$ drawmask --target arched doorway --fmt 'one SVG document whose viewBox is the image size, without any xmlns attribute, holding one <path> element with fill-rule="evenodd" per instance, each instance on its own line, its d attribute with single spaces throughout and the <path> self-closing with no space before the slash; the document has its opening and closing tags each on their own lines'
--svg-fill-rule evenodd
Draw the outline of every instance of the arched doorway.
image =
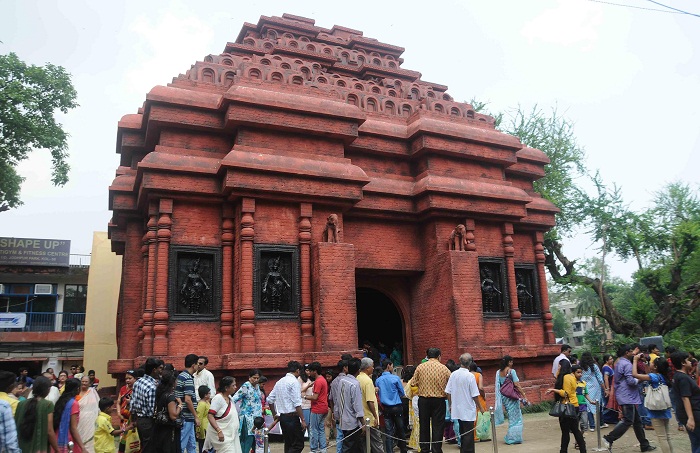
<svg viewBox="0 0 700 453">
<path fill-rule="evenodd" d="M 382 292 L 375 289 L 361 287 L 356 289 L 358 340 L 361 348 L 363 341 L 368 340 L 377 348 L 381 350 L 380 343 L 386 348 L 382 351 L 389 356 L 396 342 L 401 343 L 400 353 L 405 357 L 405 328 L 402 316 L 392 300 Z"/>
</svg>

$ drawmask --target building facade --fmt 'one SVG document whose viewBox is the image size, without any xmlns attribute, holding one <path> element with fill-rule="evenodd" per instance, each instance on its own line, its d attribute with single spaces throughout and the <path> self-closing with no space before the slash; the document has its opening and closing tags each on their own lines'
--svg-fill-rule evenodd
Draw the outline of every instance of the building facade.
<svg viewBox="0 0 700 453">
<path fill-rule="evenodd" d="M 109 371 L 118 375 L 154 354 L 178 364 L 186 353 L 206 354 L 215 373 L 257 367 L 274 376 L 289 359 L 335 364 L 342 352 L 357 353 L 359 341 L 401 343 L 406 363 L 418 363 L 429 346 L 441 347 L 445 359 L 469 350 L 485 368 L 492 368 L 505 353 L 517 357 L 527 380 L 535 382 L 548 374 L 542 364 L 557 354 L 549 309 L 544 270 L 543 233 L 553 226 L 557 208 L 534 192 L 532 182 L 544 175 L 547 156 L 494 129 L 494 119 L 449 96 L 446 86 L 422 80 L 419 72 L 401 67 L 403 48 L 363 36 L 363 32 L 340 26 L 321 28 L 309 19 L 285 14 L 281 17 L 261 17 L 257 24 L 245 23 L 236 40 L 225 45 L 221 55 L 208 55 L 166 86 L 154 87 L 137 113 L 124 116 L 119 123 L 116 148 L 122 159 L 108 197 L 113 216 L 109 230 L 113 250 L 124 257 L 118 312 L 118 359 L 110 361 Z"/>
<path fill-rule="evenodd" d="M 83 364 L 85 323 L 90 255 L 70 255 L 70 241 L 58 241 L 51 239 L 0 238 L 0 314 L 9 324 L 4 323 L 0 329 L 0 368 L 15 372 L 21 367 L 27 367 L 32 375 L 39 374 L 48 368 L 53 368 L 57 375 L 59 370 L 74 364 Z M 55 242 L 63 243 L 60 248 L 52 247 Z M 11 317 L 18 323 L 12 326 Z M 61 255 L 57 260 L 51 255 Z"/>
</svg>

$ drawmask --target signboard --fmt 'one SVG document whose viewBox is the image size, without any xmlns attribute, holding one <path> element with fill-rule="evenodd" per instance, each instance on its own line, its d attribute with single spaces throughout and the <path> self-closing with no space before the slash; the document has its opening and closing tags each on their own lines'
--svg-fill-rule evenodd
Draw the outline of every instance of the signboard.
<svg viewBox="0 0 700 453">
<path fill-rule="evenodd" d="M 14 328 L 21 329 L 26 326 L 26 313 L 9 313 L 0 313 L 0 327 L 5 329 L 10 328 L 10 329 Z"/>
<path fill-rule="evenodd" d="M 0 265 L 54 266 L 55 267 L 69 267 L 70 247 L 70 240 L 0 237 Z"/>
</svg>

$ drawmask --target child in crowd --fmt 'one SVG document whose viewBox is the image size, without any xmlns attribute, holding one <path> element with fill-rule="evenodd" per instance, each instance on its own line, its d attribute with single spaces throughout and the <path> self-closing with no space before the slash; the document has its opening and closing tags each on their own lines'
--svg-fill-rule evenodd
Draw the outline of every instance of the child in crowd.
<svg viewBox="0 0 700 453">
<path fill-rule="evenodd" d="M 597 402 L 591 400 L 588 394 L 586 386 L 586 382 L 579 379 L 577 385 L 576 392 L 579 405 L 579 418 L 580 428 L 582 433 L 589 429 L 588 408 L 588 401 L 592 404 L 596 404 Z"/>
<path fill-rule="evenodd" d="M 119 436 L 123 431 L 120 429 L 113 429 L 110 412 L 115 403 L 112 399 L 104 397 L 100 399 L 98 404 L 100 411 L 96 423 L 94 439 L 94 447 L 95 453 L 113 453 L 116 451 L 115 444 L 115 436 Z M 130 425 L 126 430 L 133 429 Z"/>
<path fill-rule="evenodd" d="M 264 435 L 263 431 L 264 423 L 264 418 L 259 416 L 258 416 L 253 419 L 254 431 L 253 429 L 255 440 L 255 453 L 264 453 Z M 270 453 L 270 448 L 268 444 L 268 453 Z"/>
<path fill-rule="evenodd" d="M 209 424 L 207 414 L 209 413 L 211 397 L 211 389 L 205 385 L 201 385 L 198 389 L 198 394 L 200 399 L 197 405 L 196 413 L 200 421 L 200 426 L 196 428 L 196 436 L 199 446 L 199 451 L 202 452 L 207 429 Z"/>
</svg>

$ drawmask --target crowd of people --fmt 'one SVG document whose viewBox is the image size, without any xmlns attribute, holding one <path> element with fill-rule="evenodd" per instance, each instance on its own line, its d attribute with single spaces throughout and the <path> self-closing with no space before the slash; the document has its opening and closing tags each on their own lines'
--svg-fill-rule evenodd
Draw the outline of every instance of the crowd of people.
<svg viewBox="0 0 700 453">
<path fill-rule="evenodd" d="M 183 452 L 264 453 L 264 430 L 280 425 L 285 453 L 300 453 L 304 448 L 306 431 L 312 453 L 326 453 L 333 441 L 337 453 L 364 453 L 367 430 L 372 453 L 391 453 L 396 446 L 403 453 L 416 449 L 423 453 L 442 453 L 443 442 L 458 443 L 461 453 L 474 453 L 476 441 L 492 440 L 490 413 L 486 409 L 483 373 L 469 353 L 444 363 L 439 348 L 429 348 L 420 364 L 403 366 L 398 344 L 390 354 L 384 354 L 365 341 L 363 359 L 347 354 L 341 356 L 336 369 L 323 369 L 319 361 L 304 365 L 292 360 L 287 365 L 287 372 L 267 395 L 265 387 L 266 379 L 258 369 L 249 370 L 247 379 L 239 388 L 234 377 L 224 375 L 216 386 L 206 356 L 186 355 L 181 372 L 157 358 L 148 358 L 140 369 L 128 370 L 116 400 L 97 396 L 98 378 L 78 365 L 55 376 L 52 369 L 32 379 L 24 368 L 19 374 L 0 372 L 0 450 L 10 453 L 33 452 L 115 453 L 115 438 L 120 453 Z M 645 430 L 653 430 L 662 453 L 673 452 L 671 420 L 690 437 L 692 453 L 700 453 L 700 429 L 694 425 L 700 416 L 700 388 L 698 384 L 698 363 L 694 355 L 668 347 L 664 357 L 656 346 L 625 345 L 618 350 L 616 358 L 606 354 L 600 361 L 587 351 L 578 358 L 569 345 L 564 345 L 552 365 L 553 386 L 545 392 L 575 409 L 559 417 L 561 432 L 560 452 L 567 452 L 572 434 L 578 451 L 586 453 L 585 431 L 595 431 L 599 419 L 603 428 L 612 428 L 603 438 L 607 450 L 631 427 L 643 452 L 657 449 L 647 440 Z M 507 445 L 523 443 L 523 419 L 521 407 L 529 405 L 511 356 L 503 356 L 494 377 L 494 421 L 497 426 L 509 421 L 503 439 Z M 116 411 L 121 422 L 118 430 L 113 425 L 112 413 Z"/>
<path fill-rule="evenodd" d="M 606 353 L 599 362 L 588 352 L 583 353 L 580 359 L 573 354 L 570 345 L 562 345 L 560 355 L 555 358 L 552 369 L 555 386 L 546 392 L 555 394 L 558 400 L 571 404 L 578 410 L 578 417 L 560 416 L 559 422 L 562 433 L 560 452 L 566 452 L 573 433 L 576 448 L 582 452 L 586 452 L 586 444 L 583 434 L 586 430 L 596 431 L 596 413 L 600 410 L 601 428 L 613 427 L 602 439 L 606 449 L 612 453 L 614 443 L 632 427 L 642 452 L 656 450 L 656 446 L 650 444 L 644 431 L 654 430 L 659 448 L 664 453 L 672 453 L 674 449 L 671 439 L 671 422 L 674 413 L 678 431 L 687 431 L 690 440 L 692 453 L 700 453 L 700 428 L 696 428 L 696 420 L 700 415 L 700 392 L 698 370 L 698 363 L 693 354 L 679 351 L 669 345 L 664 357 L 656 345 L 627 344 L 619 347 L 616 358 Z"/>
</svg>

